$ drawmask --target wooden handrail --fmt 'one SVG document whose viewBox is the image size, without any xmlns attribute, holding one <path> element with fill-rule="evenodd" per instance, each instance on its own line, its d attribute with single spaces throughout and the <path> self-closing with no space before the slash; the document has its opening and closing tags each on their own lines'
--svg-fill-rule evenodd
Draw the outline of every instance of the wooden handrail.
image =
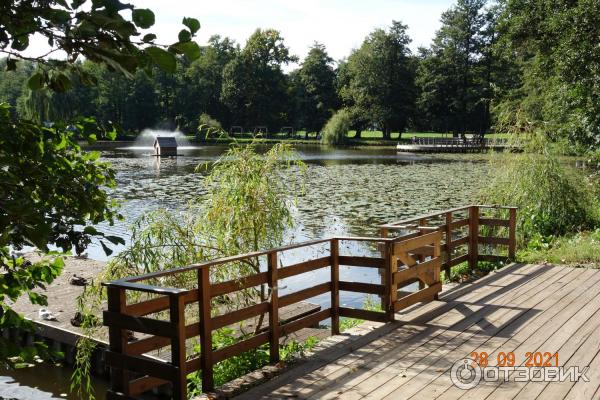
<svg viewBox="0 0 600 400">
<path fill-rule="evenodd" d="M 171 382 L 175 399 L 185 399 L 187 394 L 187 375 L 200 369 L 204 393 L 214 389 L 213 367 L 215 363 L 268 344 L 271 363 L 278 363 L 280 337 L 331 318 L 331 334 L 339 334 L 340 317 L 350 317 L 382 322 L 394 321 L 396 312 L 417 302 L 434 300 L 441 289 L 440 268 L 449 274 L 452 266 L 467 261 L 473 270 L 479 261 L 497 261 L 514 258 L 516 243 L 516 207 L 471 205 L 380 226 L 380 237 L 350 237 L 340 236 L 303 242 L 268 250 L 238 255 L 104 283 L 108 293 L 108 309 L 104 314 L 104 322 L 109 328 L 110 354 L 107 361 L 111 369 L 110 398 L 130 399 L 146 390 Z M 268 289 L 268 298 L 246 308 L 211 315 L 211 299 L 261 285 Z M 267 271 L 225 282 L 210 282 L 210 267 L 263 256 L 267 258 Z M 241 338 L 235 344 L 219 349 L 213 349 L 212 335 L 214 330 L 267 314 L 266 325 L 259 325 L 254 336 Z M 278 314 L 281 308 L 329 292 L 332 306 L 291 321 L 283 321 Z M 281 296 L 278 290 L 281 280 L 328 267 L 331 275 L 329 281 Z M 380 295 L 383 305 L 383 312 L 347 308 L 340 305 L 340 290 Z M 382 284 L 340 281 L 339 265 L 361 268 L 370 267 L 382 271 Z M 279 267 L 280 254 L 286 251 L 326 244 L 330 253 L 298 263 Z M 140 282 L 196 270 L 198 287 L 191 289 L 161 287 Z M 341 241 L 351 241 L 377 243 L 382 255 L 378 257 L 339 254 Z M 508 256 L 480 254 L 479 245 L 486 246 L 508 246 Z M 170 346 L 171 360 L 162 362 L 144 354 Z M 185 341 L 198 336 L 201 354 L 187 356 Z M 198 321 L 186 323 L 185 306 L 198 302 Z M 146 293 L 154 296 L 127 305 L 127 291 Z M 419 282 L 419 291 L 398 298 L 398 290 L 412 282 Z M 490 234 L 493 230 L 480 231 L 480 226 L 508 231 L 508 237 L 495 237 Z M 150 335 L 132 342 L 128 342 L 128 329 Z M 483 210 L 497 209 L 504 217 L 508 211 L 508 219 L 483 215 Z M 403 236 L 388 237 L 389 231 L 410 230 Z M 455 250 L 466 247 L 466 252 L 456 254 Z M 454 214 L 466 212 L 467 216 L 461 215 L 456 219 Z M 156 319 L 151 315 L 163 315 Z"/>
</svg>

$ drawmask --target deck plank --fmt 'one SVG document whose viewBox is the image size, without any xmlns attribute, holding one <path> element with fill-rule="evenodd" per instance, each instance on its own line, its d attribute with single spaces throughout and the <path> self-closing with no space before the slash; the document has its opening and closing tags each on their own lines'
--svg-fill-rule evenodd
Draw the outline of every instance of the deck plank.
<svg viewBox="0 0 600 400">
<path fill-rule="evenodd" d="M 528 339 L 534 339 L 543 342 L 543 338 L 554 333 L 553 322 L 562 318 L 566 319 L 573 308 L 562 310 L 562 304 L 577 301 L 576 306 L 581 306 L 584 300 L 580 299 L 586 288 L 581 284 L 585 281 L 588 286 L 600 282 L 600 274 L 596 274 L 591 271 L 580 271 L 574 270 L 563 279 L 561 279 L 548 289 L 541 291 L 532 297 L 533 301 L 543 299 L 525 313 L 479 345 L 471 348 L 466 348 L 462 354 L 458 353 L 449 357 L 455 360 L 468 356 L 472 351 L 486 351 L 489 355 L 490 365 L 496 365 L 497 353 L 501 351 L 506 352 L 514 351 L 519 365 L 524 358 L 525 352 L 538 350 L 531 341 L 524 343 Z M 438 396 L 445 399 L 452 398 L 469 398 L 476 399 L 485 398 L 497 387 L 492 384 L 481 384 L 475 389 L 465 392 L 453 386 L 447 373 L 444 373 L 428 385 L 422 392 L 434 398 Z M 555 310 L 557 313 L 549 312 L 543 310 Z M 447 389 L 449 393 L 442 393 Z M 509 387 L 506 383 L 503 388 Z M 563 314 L 557 314 L 560 310 Z M 592 277 L 595 279 L 584 279 Z M 532 346 L 531 351 L 528 346 Z"/>
<path fill-rule="evenodd" d="M 475 303 L 474 302 L 491 297 L 489 286 L 481 286 L 474 290 L 465 292 L 461 291 L 455 291 L 453 296 L 449 295 L 446 297 L 447 303 L 439 302 L 428 303 L 428 305 L 436 303 L 437 307 L 429 307 L 428 312 L 411 319 L 405 318 L 403 327 L 396 332 L 350 354 L 306 376 L 275 392 L 284 396 L 296 396 L 300 398 L 307 398 L 316 394 L 323 388 L 329 388 L 332 381 L 340 381 L 340 374 L 357 371 L 359 367 L 354 363 L 368 356 L 378 356 L 378 362 L 386 362 L 379 357 L 381 351 L 392 354 L 396 346 L 404 347 L 412 345 L 408 350 L 418 347 L 422 342 L 430 339 L 464 318 L 465 314 L 478 311 L 474 308 L 462 308 L 460 313 L 454 310 L 456 304 L 449 302 L 454 298 Z M 499 292 L 522 279 L 523 274 L 502 274 L 494 290 Z M 524 266 L 518 269 L 519 272 L 533 270 L 534 266 Z M 432 327 L 424 326 L 433 319 Z M 415 335 L 416 331 L 424 330 L 419 334 Z"/>
<path fill-rule="evenodd" d="M 591 399 L 600 394 L 600 338 L 597 333 L 600 328 L 600 270 L 515 264 L 498 273 L 487 276 L 473 283 L 459 286 L 440 295 L 440 300 L 412 307 L 397 315 L 398 322 L 375 328 L 371 339 L 345 346 L 341 344 L 316 362 L 294 368 L 269 382 L 242 394 L 240 398 L 279 399 L 283 398 L 322 399 L 426 399 L 513 399 L 554 398 Z M 496 365 L 496 353 L 514 351 L 519 365 L 524 362 L 526 351 L 559 351 L 560 365 L 589 365 L 591 382 L 563 383 L 524 382 L 484 383 L 469 391 L 461 390 L 452 385 L 448 371 L 454 362 L 469 355 L 473 351 L 488 351 L 491 366 Z"/>
</svg>

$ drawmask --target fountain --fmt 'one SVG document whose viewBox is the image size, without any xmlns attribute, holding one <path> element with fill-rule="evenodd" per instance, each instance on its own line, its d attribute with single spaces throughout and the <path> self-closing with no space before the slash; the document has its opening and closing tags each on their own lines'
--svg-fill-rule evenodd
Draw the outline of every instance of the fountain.
<svg viewBox="0 0 600 400">
<path fill-rule="evenodd" d="M 175 141 L 178 150 L 189 150 L 198 149 L 198 146 L 193 146 L 184 134 L 179 131 L 172 131 L 149 129 L 145 129 L 136 139 L 132 146 L 124 147 L 125 150 L 140 151 L 148 151 L 152 154 L 155 154 L 155 144 L 158 138 L 171 138 L 170 141 Z"/>
</svg>

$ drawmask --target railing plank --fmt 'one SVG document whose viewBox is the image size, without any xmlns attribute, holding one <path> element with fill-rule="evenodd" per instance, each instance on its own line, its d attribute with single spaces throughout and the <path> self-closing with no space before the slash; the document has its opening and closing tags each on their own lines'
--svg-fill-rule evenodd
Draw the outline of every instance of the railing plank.
<svg viewBox="0 0 600 400">
<path fill-rule="evenodd" d="M 132 380 L 129 384 L 130 395 L 135 395 L 143 393 L 156 387 L 171 383 L 170 381 L 150 376 L 145 376 Z"/>
<path fill-rule="evenodd" d="M 310 298 L 319 295 L 326 293 L 330 291 L 332 286 L 331 282 L 326 282 L 321 284 L 289 294 L 284 296 L 280 296 L 279 301 L 279 308 L 281 308 Z"/>
<path fill-rule="evenodd" d="M 173 382 L 177 378 L 178 368 L 168 363 L 157 361 L 141 356 L 133 356 L 120 354 L 110 351 L 105 351 L 105 362 L 111 367 L 136 372 L 145 375 L 147 375 Z"/>
<path fill-rule="evenodd" d="M 478 243 L 483 244 L 487 244 L 504 245 L 508 246 L 510 244 L 510 240 L 509 238 L 489 237 L 483 236 L 479 236 L 478 239 Z"/>
<path fill-rule="evenodd" d="M 382 312 L 373 311 L 358 309 L 348 308 L 344 307 L 340 307 L 339 312 L 342 317 L 352 318 L 366 320 L 378 322 L 386 322 L 386 314 Z"/>
<path fill-rule="evenodd" d="M 401 298 L 396 301 L 395 306 L 395 311 L 397 312 L 407 307 L 420 302 L 431 300 L 433 300 L 435 295 L 440 291 L 441 291 L 442 285 L 441 283 L 437 283 L 424 289 L 423 289 Z"/>
<path fill-rule="evenodd" d="M 330 257 L 322 257 L 318 258 L 304 262 L 288 266 L 281 268 L 279 268 L 278 273 L 279 279 L 282 279 L 297 275 L 315 270 L 326 267 L 330 266 Z"/>
<path fill-rule="evenodd" d="M 211 329 L 216 330 L 229 325 L 246 320 L 265 313 L 269 312 L 269 302 L 264 302 L 247 307 L 227 313 L 223 315 L 215 316 L 212 319 Z"/>
<path fill-rule="evenodd" d="M 361 293 L 373 294 L 380 295 L 384 295 L 385 291 L 385 286 L 381 284 L 375 284 L 358 282 L 340 281 L 339 284 L 339 291 L 347 291 Z"/>
<path fill-rule="evenodd" d="M 339 256 L 339 265 L 376 268 L 384 268 L 385 262 L 384 258 L 372 257 L 359 257 L 343 256 Z"/>
<path fill-rule="evenodd" d="M 268 283 L 268 276 L 267 272 L 264 272 L 256 274 L 250 276 L 234 280 L 212 284 L 211 287 L 211 297 L 215 297 L 246 289 Z"/>
<path fill-rule="evenodd" d="M 104 325 L 113 327 L 117 327 L 121 329 L 127 329 L 135 332 L 139 332 L 154 335 L 172 338 L 175 334 L 173 331 L 169 322 L 152 319 L 144 317 L 135 317 L 116 312 L 108 311 L 104 311 L 103 314 Z"/>
<path fill-rule="evenodd" d="M 479 223 L 480 225 L 493 226 L 498 226 L 509 227 L 509 220 L 494 218 L 479 218 Z"/>
<path fill-rule="evenodd" d="M 454 230 L 462 227 L 465 226 L 469 225 L 469 218 L 465 218 L 465 219 L 456 220 L 450 223 L 450 230 Z"/>
</svg>

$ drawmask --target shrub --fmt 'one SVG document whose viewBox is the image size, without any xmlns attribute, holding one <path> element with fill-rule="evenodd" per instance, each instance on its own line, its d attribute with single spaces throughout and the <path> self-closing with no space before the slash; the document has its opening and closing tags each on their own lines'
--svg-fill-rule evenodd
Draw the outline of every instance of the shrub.
<svg viewBox="0 0 600 400">
<path fill-rule="evenodd" d="M 200 139 L 205 139 L 219 134 L 222 132 L 222 128 L 221 123 L 217 120 L 213 118 L 207 113 L 202 113 L 198 120 L 198 134 Z"/>
<path fill-rule="evenodd" d="M 493 161 L 494 167 L 490 183 L 482 192 L 481 199 L 484 203 L 519 206 L 517 228 L 520 241 L 524 244 L 538 241 L 549 242 L 553 237 L 595 228 L 600 225 L 600 206 L 593 189 L 591 181 L 584 174 L 560 161 L 552 152 L 544 151 L 536 154 L 529 153 L 521 154 L 501 154 Z"/>
<path fill-rule="evenodd" d="M 346 139 L 346 135 L 351 126 L 351 117 L 350 112 L 346 109 L 341 109 L 334 114 L 325 125 L 322 130 L 323 135 L 321 141 L 329 145 L 338 145 L 344 143 Z"/>
</svg>

